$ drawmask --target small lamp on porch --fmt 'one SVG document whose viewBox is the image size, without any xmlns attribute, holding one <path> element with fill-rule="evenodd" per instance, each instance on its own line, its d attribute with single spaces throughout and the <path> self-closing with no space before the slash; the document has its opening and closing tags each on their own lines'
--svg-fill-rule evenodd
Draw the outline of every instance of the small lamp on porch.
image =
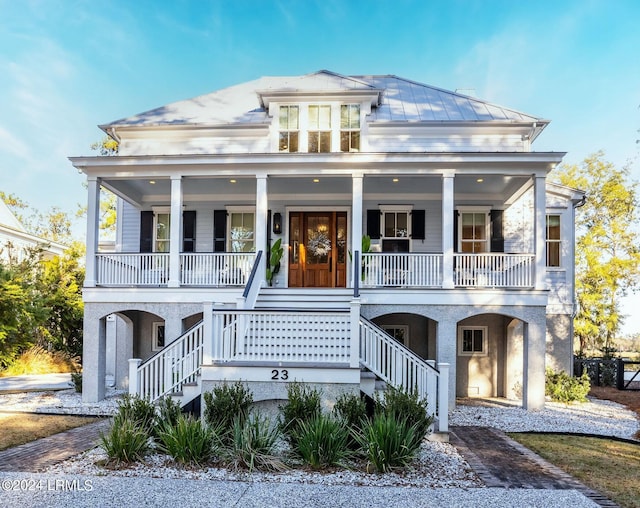
<svg viewBox="0 0 640 508">
<path fill-rule="evenodd" d="M 272 230 L 274 234 L 281 234 L 282 230 L 282 217 L 281 213 L 277 212 L 276 212 L 273 217 L 273 226 Z"/>
</svg>

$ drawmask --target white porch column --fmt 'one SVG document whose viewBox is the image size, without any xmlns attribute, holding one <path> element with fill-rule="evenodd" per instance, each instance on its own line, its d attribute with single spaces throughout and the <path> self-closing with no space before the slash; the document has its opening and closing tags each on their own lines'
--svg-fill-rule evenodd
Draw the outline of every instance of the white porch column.
<svg viewBox="0 0 640 508">
<path fill-rule="evenodd" d="M 363 229 L 362 225 L 363 217 L 363 177 L 362 173 L 354 173 L 352 176 L 352 218 L 351 216 L 352 228 L 351 236 L 352 242 L 351 251 L 355 261 L 355 252 L 359 251 L 362 257 L 362 243 Z M 356 282 L 355 277 L 360 277 L 360 271 L 359 267 L 355 267 L 352 262 L 351 273 L 351 287 L 355 287 Z"/>
<path fill-rule="evenodd" d="M 437 350 L 436 355 L 438 364 L 449 364 L 448 394 L 449 410 L 455 409 L 456 393 L 456 376 L 457 358 L 456 354 L 457 346 L 457 328 L 456 321 L 453 317 L 449 319 L 439 321 L 437 327 Z"/>
<path fill-rule="evenodd" d="M 270 253 L 266 251 L 268 234 L 267 233 L 268 204 L 267 185 L 267 175 L 257 175 L 256 188 L 255 246 L 256 252 L 263 250 L 263 255 L 260 261 L 260 265 L 258 268 L 257 274 L 263 287 L 266 276 L 266 267 L 267 261 L 270 257 Z"/>
<path fill-rule="evenodd" d="M 169 276 L 168 287 L 180 287 L 180 258 L 182 234 L 182 207 L 183 203 L 182 182 L 182 177 L 174 175 L 171 178 L 171 199 L 170 222 L 170 245 L 169 268 Z"/>
<path fill-rule="evenodd" d="M 454 279 L 453 275 L 454 267 L 453 255 L 455 247 L 453 244 L 454 234 L 453 230 L 454 226 L 453 214 L 455 205 L 454 200 L 454 175 L 452 172 L 443 174 L 442 181 L 442 239 L 443 261 L 442 260 L 443 286 L 444 289 L 454 289 Z"/>
<path fill-rule="evenodd" d="M 544 307 L 537 317 L 524 325 L 524 350 L 523 361 L 524 365 L 523 382 L 523 408 L 529 410 L 538 410 L 544 408 L 545 398 L 545 366 L 546 338 L 546 317 Z"/>
<path fill-rule="evenodd" d="M 95 287 L 97 282 L 96 279 L 96 255 L 98 250 L 99 232 L 100 198 L 100 189 L 101 179 L 96 177 L 90 176 L 87 178 L 88 190 L 87 227 L 86 234 L 86 258 L 84 287 Z"/>
<path fill-rule="evenodd" d="M 94 312 L 89 316 L 85 315 L 83 330 L 83 367 L 82 402 L 97 402 L 105 398 L 106 346 L 106 318 L 93 318 Z"/>
<path fill-rule="evenodd" d="M 546 290 L 546 192 L 546 177 L 534 175 L 534 237 L 535 259 L 535 290 Z"/>
<path fill-rule="evenodd" d="M 214 338 L 213 327 L 213 302 L 204 302 L 203 305 L 203 365 L 209 365 L 212 363 L 213 353 L 213 342 Z"/>
<path fill-rule="evenodd" d="M 350 303 L 350 368 L 358 368 L 360 364 L 360 310 L 361 306 L 359 298 L 353 298 Z"/>
</svg>

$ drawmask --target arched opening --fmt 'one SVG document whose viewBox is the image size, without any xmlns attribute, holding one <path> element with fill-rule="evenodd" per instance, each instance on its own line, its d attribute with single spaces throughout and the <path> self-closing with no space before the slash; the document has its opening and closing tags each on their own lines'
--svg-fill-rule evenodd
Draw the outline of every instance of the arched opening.
<svg viewBox="0 0 640 508">
<path fill-rule="evenodd" d="M 390 313 L 373 318 L 372 321 L 420 357 L 426 360 L 435 360 L 437 352 L 436 343 L 436 333 L 437 323 L 430 319 L 421 315 L 410 313 Z"/>
<path fill-rule="evenodd" d="M 521 400 L 524 380 L 524 354 L 525 322 L 503 314 L 487 313 L 469 317 L 457 322 L 456 339 L 456 397 L 502 397 Z"/>
</svg>

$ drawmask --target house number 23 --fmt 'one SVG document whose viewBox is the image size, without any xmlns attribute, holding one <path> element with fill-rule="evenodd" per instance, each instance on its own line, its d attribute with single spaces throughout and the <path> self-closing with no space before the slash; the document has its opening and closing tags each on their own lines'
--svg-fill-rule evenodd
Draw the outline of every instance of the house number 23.
<svg viewBox="0 0 640 508">
<path fill-rule="evenodd" d="M 288 378 L 288 370 L 284 369 L 280 370 L 274 368 L 271 372 L 272 376 L 271 379 L 274 380 L 287 380 Z"/>
</svg>

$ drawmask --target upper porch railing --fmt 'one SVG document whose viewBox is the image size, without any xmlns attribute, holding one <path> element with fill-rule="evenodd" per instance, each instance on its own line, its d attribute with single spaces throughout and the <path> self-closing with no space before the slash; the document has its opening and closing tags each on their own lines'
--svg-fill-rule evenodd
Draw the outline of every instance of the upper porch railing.
<svg viewBox="0 0 640 508">
<path fill-rule="evenodd" d="M 475 254 L 453 253 L 453 273 L 443 273 L 443 253 L 361 253 L 359 285 L 362 289 L 393 287 L 410 288 L 442 288 L 447 277 L 454 287 L 519 288 L 530 288 L 534 286 L 535 256 L 531 254 L 479 253 Z M 180 285 L 195 287 L 245 287 L 256 260 L 256 253 L 181 253 L 180 258 Z M 100 286 L 167 286 L 169 279 L 169 253 L 102 253 L 96 255 L 96 284 Z"/>
<path fill-rule="evenodd" d="M 169 280 L 169 270 L 170 258 L 168 253 L 98 253 L 96 257 L 96 284 L 102 286 L 166 286 Z M 180 284 L 188 286 L 244 286 L 253 266 L 256 253 L 181 253 L 180 258 Z"/>
<path fill-rule="evenodd" d="M 454 285 L 461 287 L 489 287 L 512 288 L 529 288 L 534 286 L 534 274 L 535 256 L 531 254 L 478 253 L 477 254 L 455 253 L 454 258 Z"/>
<path fill-rule="evenodd" d="M 364 288 L 389 287 L 416 288 L 442 288 L 445 275 L 453 278 L 453 286 L 462 287 L 531 288 L 534 284 L 535 255 L 531 254 L 481 253 L 474 254 L 458 253 L 453 254 L 453 274 L 445 274 L 443 270 L 443 253 L 362 253 L 360 286 Z"/>
</svg>

